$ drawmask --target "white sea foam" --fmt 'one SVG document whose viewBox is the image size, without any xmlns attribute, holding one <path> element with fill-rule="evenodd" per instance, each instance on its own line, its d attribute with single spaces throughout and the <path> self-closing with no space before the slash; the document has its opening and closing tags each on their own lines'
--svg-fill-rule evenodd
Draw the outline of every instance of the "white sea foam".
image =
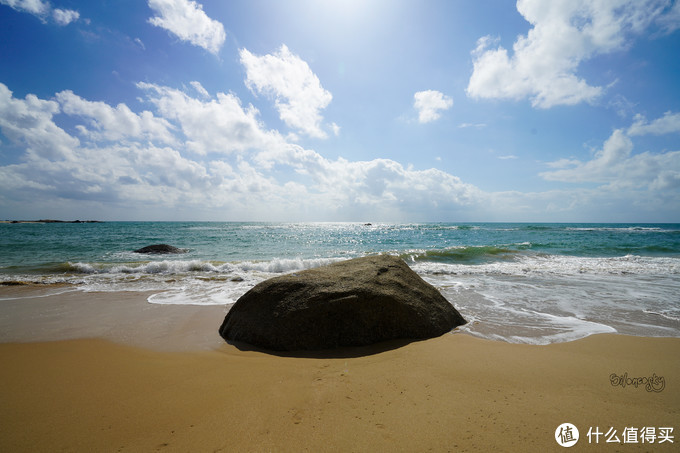
<svg viewBox="0 0 680 453">
<path fill-rule="evenodd" d="M 479 336 L 513 342 L 543 344 L 572 340 L 597 333 L 616 332 L 635 335 L 680 336 L 680 307 L 676 296 L 680 293 L 680 258 L 627 256 L 607 258 L 515 254 L 506 259 L 474 265 L 423 261 L 411 262 L 411 267 L 425 279 L 439 289 L 471 323 L 459 329 Z M 223 262 L 192 259 L 167 259 L 159 257 L 148 261 L 105 263 L 69 262 L 63 274 L 38 277 L 40 283 L 68 282 L 85 291 L 151 291 L 148 302 L 155 304 L 205 305 L 229 306 L 257 283 L 274 276 L 308 269 L 336 262 L 343 258 L 280 259 Z"/>
<path fill-rule="evenodd" d="M 69 268 L 72 272 L 86 274 L 182 274 L 195 272 L 214 273 L 231 273 L 239 271 L 255 271 L 271 273 L 283 273 L 308 269 L 325 265 L 342 260 L 342 258 L 313 258 L 311 259 L 275 259 L 263 261 L 214 262 L 201 260 L 164 260 L 144 262 L 118 264 L 102 263 L 68 263 Z"/>
<path fill-rule="evenodd" d="M 473 275 L 480 274 L 521 275 L 530 274 L 572 275 L 593 274 L 607 274 L 666 275 L 680 275 L 680 258 L 666 257 L 644 257 L 632 255 L 605 258 L 599 257 L 577 257 L 557 255 L 526 255 L 517 257 L 511 261 L 497 261 L 489 263 L 476 265 L 432 262 L 418 262 L 411 265 L 418 273 L 431 274 Z"/>
<path fill-rule="evenodd" d="M 625 233 L 638 232 L 642 233 L 653 232 L 666 232 L 668 233 L 677 232 L 678 230 L 663 229 L 659 227 L 644 227 L 640 226 L 620 227 L 598 227 L 595 226 L 591 227 L 568 227 L 564 230 L 571 231 L 595 231 L 618 232 Z"/>
<path fill-rule="evenodd" d="M 247 291 L 258 283 L 273 276 L 312 268 L 338 261 L 338 259 L 278 259 L 270 261 L 248 261 L 233 263 L 226 263 L 215 268 L 215 272 L 229 274 L 229 278 L 215 279 L 206 279 L 196 278 L 184 280 L 185 285 L 181 287 L 163 291 L 152 295 L 148 299 L 149 303 L 162 304 L 215 305 L 227 305 L 232 304 Z"/>
<path fill-rule="evenodd" d="M 556 342 L 560 342 L 571 341 L 591 335 L 601 333 L 617 333 L 616 329 L 610 326 L 597 322 L 589 321 L 572 316 L 558 316 L 547 313 L 540 313 L 547 323 L 552 324 L 558 333 L 546 334 L 536 337 L 525 337 L 517 335 L 512 335 L 509 337 L 512 341 L 533 344 L 548 344 Z"/>
<path fill-rule="evenodd" d="M 284 273 L 303 270 L 322 266 L 343 260 L 342 258 L 320 258 L 316 259 L 275 259 L 268 261 L 246 261 L 233 264 L 234 266 L 243 271 L 255 271 L 274 273 Z"/>
<path fill-rule="evenodd" d="M 673 311 L 659 312 L 651 310 L 644 310 L 644 313 L 655 315 L 659 316 L 668 320 L 675 321 L 679 321 L 680 323 L 680 310 Z"/>
<path fill-rule="evenodd" d="M 4 301 L 17 300 L 38 298 L 49 297 L 57 295 L 65 294 L 71 292 L 77 291 L 77 289 L 70 287 L 63 288 L 51 288 L 47 290 L 40 294 L 36 294 L 32 292 L 26 296 L 4 297 L 0 297 L 0 301 Z"/>
<path fill-rule="evenodd" d="M 165 305 L 229 305 L 235 303 L 237 299 L 247 292 L 255 284 L 246 282 L 233 282 L 232 281 L 219 283 L 213 282 L 206 284 L 196 284 L 184 286 L 174 289 L 166 290 L 153 294 L 146 299 L 149 303 Z"/>
<path fill-rule="evenodd" d="M 411 267 L 440 290 L 466 316 L 477 320 L 464 328 L 472 334 L 487 338 L 515 342 L 542 344 L 569 341 L 598 333 L 616 332 L 633 335 L 656 336 L 680 336 L 680 301 L 677 296 L 680 292 L 680 259 L 672 257 L 642 257 L 630 255 L 621 257 L 597 258 L 544 255 L 518 256 L 511 260 L 474 265 L 428 262 L 414 262 Z M 469 302 L 466 292 L 474 292 L 480 296 Z"/>
<path fill-rule="evenodd" d="M 201 260 L 162 260 L 143 262 L 117 263 L 69 263 L 66 267 L 69 273 L 59 277 L 61 281 L 77 285 L 79 290 L 88 291 L 154 291 L 147 301 L 156 304 L 216 305 L 226 305 L 234 303 L 237 299 L 256 284 L 273 276 L 317 267 L 342 260 L 341 258 L 321 258 L 317 259 L 276 259 L 265 261 L 214 262 Z M 40 283 L 53 283 L 46 280 L 54 277 L 40 277 Z"/>
<path fill-rule="evenodd" d="M 455 298 L 451 298 L 454 304 L 467 318 L 469 322 L 461 330 L 479 337 L 516 343 L 539 344 L 547 344 L 574 340 L 598 333 L 616 333 L 617 329 L 602 322 L 584 319 L 579 316 L 566 314 L 558 308 L 548 305 L 538 306 L 534 310 L 512 299 L 501 299 L 485 297 L 473 304 L 467 303 L 457 304 Z"/>
</svg>

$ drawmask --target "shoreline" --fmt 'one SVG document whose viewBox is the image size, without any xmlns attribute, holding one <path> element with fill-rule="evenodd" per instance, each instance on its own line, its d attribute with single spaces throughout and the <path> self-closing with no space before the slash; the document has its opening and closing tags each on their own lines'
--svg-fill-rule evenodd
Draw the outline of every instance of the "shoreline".
<svg viewBox="0 0 680 453">
<path fill-rule="evenodd" d="M 676 442 L 623 444 L 622 431 L 627 427 L 673 427 L 675 437 L 680 426 L 680 338 L 635 337 L 615 334 L 598 334 L 574 341 L 541 346 L 485 340 L 461 332 L 421 341 L 384 343 L 367 347 L 303 354 L 272 354 L 229 345 L 216 334 L 224 314 L 223 307 L 154 305 L 146 302 L 145 293 L 90 293 L 75 291 L 49 296 L 49 288 L 8 287 L 0 289 L 2 297 L 23 297 L 0 301 L 0 369 L 0 451 L 560 451 L 554 437 L 557 426 L 568 421 L 580 429 L 580 448 L 674 451 Z M 588 443 L 588 428 L 617 429 L 621 444 Z M 664 378 L 661 391 L 646 391 L 642 379 Z M 34 336 L 31 342 L 18 342 L 11 332 Z"/>
<path fill-rule="evenodd" d="M 17 342 L 43 342 L 92 338 L 97 338 L 125 345 L 141 347 L 161 351 L 195 351 L 210 350 L 220 346 L 224 342 L 217 332 L 219 326 L 226 313 L 225 307 L 216 305 L 197 306 L 183 305 L 160 305 L 147 302 L 147 298 L 158 291 L 87 292 L 70 285 L 51 285 L 30 284 L 22 285 L 0 286 L 0 343 Z M 210 328 L 212 323 L 216 323 L 214 329 Z"/>
</svg>

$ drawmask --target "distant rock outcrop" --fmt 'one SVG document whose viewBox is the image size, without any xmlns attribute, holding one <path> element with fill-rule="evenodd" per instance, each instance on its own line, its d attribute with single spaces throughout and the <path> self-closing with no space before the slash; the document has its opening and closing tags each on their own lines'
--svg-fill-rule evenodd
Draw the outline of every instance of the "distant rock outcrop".
<svg viewBox="0 0 680 453">
<path fill-rule="evenodd" d="M 22 224 L 26 223 L 35 224 L 59 224 L 63 223 L 72 224 L 95 223 L 103 223 L 102 221 L 92 220 L 87 220 L 83 221 L 79 220 L 70 221 L 66 221 L 50 219 L 43 219 L 39 220 L 4 220 L 0 221 L 0 223 Z"/>
<path fill-rule="evenodd" d="M 392 339 L 421 339 L 439 336 L 466 322 L 454 307 L 432 286 L 424 281 L 399 258 L 387 255 L 379 255 L 343 261 L 322 267 L 276 277 L 260 283 L 245 294 L 232 306 L 219 330 L 220 335 L 226 340 L 243 342 L 263 348 L 277 351 L 318 350 L 349 346 L 361 346 Z"/>
<path fill-rule="evenodd" d="M 139 249 L 134 251 L 135 253 L 150 254 L 176 254 L 183 253 L 186 251 L 170 245 L 164 244 L 156 244 L 154 245 L 150 245 Z"/>
</svg>

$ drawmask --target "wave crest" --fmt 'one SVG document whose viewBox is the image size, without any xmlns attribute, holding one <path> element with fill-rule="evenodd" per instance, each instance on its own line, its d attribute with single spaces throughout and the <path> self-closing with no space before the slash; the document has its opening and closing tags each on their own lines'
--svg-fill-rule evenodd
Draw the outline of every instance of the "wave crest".
<svg viewBox="0 0 680 453">
<path fill-rule="evenodd" d="M 406 261 L 417 262 L 429 261 L 432 262 L 445 262 L 467 264 L 481 263 L 501 259 L 512 259 L 522 250 L 530 248 L 531 244 L 527 242 L 519 244 L 514 244 L 511 249 L 510 246 L 459 246 L 443 249 L 420 250 L 404 253 L 399 256 Z"/>
<path fill-rule="evenodd" d="M 328 264 L 342 260 L 342 258 L 319 258 L 317 259 L 276 259 L 264 261 L 221 262 L 197 260 L 169 260 L 129 263 L 97 263 L 69 262 L 59 266 L 62 272 L 80 274 L 148 274 L 152 275 L 161 274 L 212 273 L 222 273 L 227 274 L 237 272 L 250 272 L 255 271 L 267 273 L 283 273 L 308 269 Z"/>
</svg>

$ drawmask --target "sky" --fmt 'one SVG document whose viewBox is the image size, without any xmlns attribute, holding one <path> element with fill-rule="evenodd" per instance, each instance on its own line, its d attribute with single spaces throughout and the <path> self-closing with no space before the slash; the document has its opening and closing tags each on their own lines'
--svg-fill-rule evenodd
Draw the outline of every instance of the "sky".
<svg viewBox="0 0 680 453">
<path fill-rule="evenodd" d="M 287 221 L 463 222 L 468 221 L 571 222 L 680 222 L 680 0 L 528 0 L 510 1 L 417 0 L 0 0 L 0 219 Z"/>
</svg>

